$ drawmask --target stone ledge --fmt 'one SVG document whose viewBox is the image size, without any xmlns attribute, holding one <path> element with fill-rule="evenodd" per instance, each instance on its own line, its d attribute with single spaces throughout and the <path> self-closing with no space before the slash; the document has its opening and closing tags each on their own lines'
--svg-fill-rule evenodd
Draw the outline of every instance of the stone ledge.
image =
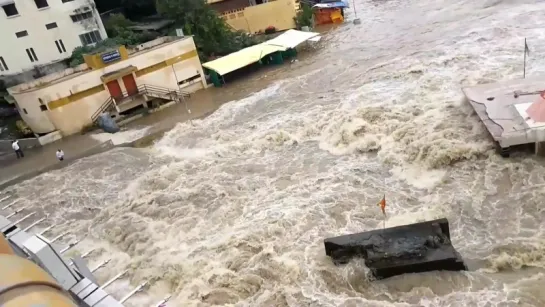
<svg viewBox="0 0 545 307">
<path fill-rule="evenodd" d="M 377 279 L 381 279 L 408 273 L 417 273 L 438 270 L 459 271 L 468 269 L 460 255 L 453 247 L 450 240 L 449 224 L 447 219 L 439 219 L 437 220 L 353 234 L 324 239 L 325 253 L 332 258 L 335 264 L 344 264 L 356 257 L 363 258 L 366 265 Z"/>
</svg>

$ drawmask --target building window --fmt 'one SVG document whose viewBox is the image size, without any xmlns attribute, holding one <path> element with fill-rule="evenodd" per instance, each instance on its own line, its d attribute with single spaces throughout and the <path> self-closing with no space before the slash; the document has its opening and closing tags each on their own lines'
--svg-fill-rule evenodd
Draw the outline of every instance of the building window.
<svg viewBox="0 0 545 307">
<path fill-rule="evenodd" d="M 73 0 L 62 0 L 62 3 L 65 3 L 75 1 Z"/>
<path fill-rule="evenodd" d="M 32 62 L 38 61 L 38 59 L 35 52 L 33 48 L 30 48 L 26 49 L 27 54 L 29 58 L 31 61 Z"/>
<path fill-rule="evenodd" d="M 40 105 L 40 109 L 43 113 L 43 111 L 47 111 L 48 109 L 46 105 Z"/>
<path fill-rule="evenodd" d="M 18 15 L 19 14 L 17 9 L 14 3 L 10 4 L 9 4 L 2 6 L 2 7 L 7 17 L 14 16 Z"/>
<path fill-rule="evenodd" d="M 27 36 L 28 36 L 28 32 L 26 30 L 24 31 L 17 32 L 15 33 L 17 37 L 17 38 L 21 38 Z"/>
<path fill-rule="evenodd" d="M 38 59 L 35 52 L 33 48 L 30 48 L 31 53 L 33 56 L 36 62 L 37 60 L 38 62 Z"/>
<path fill-rule="evenodd" d="M 25 109 L 27 108 L 23 108 L 23 112 L 26 114 L 28 114 L 27 110 Z"/>
<path fill-rule="evenodd" d="M 66 52 L 65 46 L 64 45 L 62 41 L 63 40 L 58 40 L 56 41 L 55 42 L 56 46 L 59 52 L 59 53 L 63 53 Z"/>
<path fill-rule="evenodd" d="M 29 49 L 26 49 L 27 54 L 29 58 L 31 61 L 32 62 L 34 62 L 34 60 L 32 56 L 32 54 L 31 54 Z"/>
<path fill-rule="evenodd" d="M 9 69 L 5 62 L 3 57 L 0 56 L 0 71 L 5 71 L 9 70 Z"/>
<path fill-rule="evenodd" d="M 79 36 L 81 41 L 84 46 L 96 43 L 102 40 L 100 34 L 101 33 L 97 30 L 94 31 L 82 34 Z"/>
<path fill-rule="evenodd" d="M 70 16 L 73 22 L 78 22 L 84 20 L 89 19 L 93 17 L 93 13 L 91 12 L 90 12 L 79 13 L 81 14 L 72 15 Z"/>
<path fill-rule="evenodd" d="M 47 0 L 34 0 L 35 3 L 38 9 L 45 8 L 49 6 Z"/>
<path fill-rule="evenodd" d="M 66 53 L 66 49 L 64 45 L 62 40 L 59 40 L 59 43 L 64 53 L 65 51 Z"/>
<path fill-rule="evenodd" d="M 58 26 L 56 22 L 51 23 L 47 24 L 46 25 L 46 29 L 50 30 L 51 29 L 57 28 Z"/>
<path fill-rule="evenodd" d="M 60 54 L 61 53 L 63 52 L 58 41 L 55 41 L 56 46 Z"/>
</svg>

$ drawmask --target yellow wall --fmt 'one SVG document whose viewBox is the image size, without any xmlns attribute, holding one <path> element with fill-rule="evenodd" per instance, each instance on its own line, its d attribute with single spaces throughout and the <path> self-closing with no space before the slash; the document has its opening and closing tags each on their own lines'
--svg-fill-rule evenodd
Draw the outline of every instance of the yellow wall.
<svg viewBox="0 0 545 307">
<path fill-rule="evenodd" d="M 242 30 L 250 33 L 254 33 L 260 31 L 264 31 L 268 26 L 273 26 L 278 30 L 285 30 L 295 28 L 296 26 L 294 19 L 298 5 L 294 0 L 278 0 L 254 6 L 247 7 L 242 10 L 225 14 L 221 16 L 229 25 L 237 30 Z"/>
<path fill-rule="evenodd" d="M 116 62 L 115 61 L 111 63 L 104 63 L 102 59 L 102 54 L 113 51 L 115 50 L 109 50 L 109 51 L 97 54 L 88 55 L 84 55 L 83 57 L 85 62 L 88 66 L 89 67 L 95 69 L 103 68 L 107 66 L 112 65 Z M 116 49 L 119 53 L 120 57 L 119 61 L 123 60 L 127 60 L 129 57 L 128 52 L 125 46 L 120 46 Z"/>
<path fill-rule="evenodd" d="M 21 116 L 35 133 L 48 133 L 58 129 L 64 136 L 80 132 L 83 128 L 91 124 L 91 116 L 100 108 L 110 95 L 100 78 L 103 75 L 132 65 L 139 69 L 134 73 L 137 85 L 152 85 L 165 88 L 178 89 L 176 78 L 181 81 L 197 74 L 201 75 L 201 86 L 197 89 L 205 87 L 204 75 L 192 36 L 187 38 L 134 54 L 127 60 L 118 62 L 103 68 L 82 73 L 57 81 L 50 82 L 47 86 L 36 87 L 19 91 L 17 87 L 7 89 L 15 99 L 19 108 L 26 109 L 28 114 L 21 112 Z M 49 107 L 47 111 L 41 111 L 38 97 Z M 122 89 L 124 89 L 123 82 L 119 82 Z M 172 64 L 176 72 L 176 77 L 173 71 Z"/>
</svg>

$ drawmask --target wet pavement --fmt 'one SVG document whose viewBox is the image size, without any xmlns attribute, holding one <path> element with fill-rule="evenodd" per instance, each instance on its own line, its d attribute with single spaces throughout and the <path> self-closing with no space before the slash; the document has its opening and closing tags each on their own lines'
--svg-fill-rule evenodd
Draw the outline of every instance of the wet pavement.
<svg viewBox="0 0 545 307">
<path fill-rule="evenodd" d="M 69 165 L 71 157 L 77 157 L 85 155 L 86 152 L 100 145 L 103 141 L 92 137 L 92 133 L 101 133 L 100 129 L 84 135 L 76 134 L 39 148 L 28 149 L 24 151 L 25 157 L 21 159 L 17 159 L 14 153 L 5 153 L 0 161 L 1 172 L 0 173 L 0 186 L 7 182 L 41 169 L 47 170 L 52 166 L 61 163 Z M 215 95 L 223 95 L 222 89 L 212 88 L 208 90 L 202 90 L 195 93 L 184 103 L 180 103 L 138 119 L 122 127 L 122 130 L 126 130 L 137 129 L 143 127 L 147 128 L 145 144 L 138 144 L 137 147 L 144 147 L 151 144 L 155 138 L 160 137 L 164 132 L 173 128 L 176 124 L 184 122 L 191 119 L 196 119 L 205 117 L 210 114 L 220 106 L 220 103 L 215 103 Z M 55 154 L 60 147 L 65 153 L 66 161 L 62 162 L 58 161 Z M 190 113 L 186 112 L 189 108 Z"/>
<path fill-rule="evenodd" d="M 11 180 L 20 176 L 37 170 L 42 168 L 46 168 L 52 164 L 63 163 L 57 160 L 55 153 L 60 147 L 65 153 L 67 159 L 72 155 L 79 155 L 92 148 L 100 144 L 101 143 L 87 135 L 78 135 L 66 138 L 54 143 L 38 148 L 24 150 L 25 157 L 20 159 L 16 159 L 15 153 L 7 155 L 9 156 L 1 162 L 0 185 L 6 181 Z"/>
</svg>

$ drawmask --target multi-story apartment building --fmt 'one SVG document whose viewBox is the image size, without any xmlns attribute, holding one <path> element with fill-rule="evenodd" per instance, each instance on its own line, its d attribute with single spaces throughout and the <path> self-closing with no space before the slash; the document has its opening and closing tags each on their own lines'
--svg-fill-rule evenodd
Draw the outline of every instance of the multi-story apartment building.
<svg viewBox="0 0 545 307">
<path fill-rule="evenodd" d="M 0 37 L 2 41 L 0 45 L 0 76 L 14 75 L 44 65 L 51 64 L 70 57 L 75 47 L 93 44 L 106 38 L 106 32 L 93 0 L 0 0 Z"/>
</svg>

